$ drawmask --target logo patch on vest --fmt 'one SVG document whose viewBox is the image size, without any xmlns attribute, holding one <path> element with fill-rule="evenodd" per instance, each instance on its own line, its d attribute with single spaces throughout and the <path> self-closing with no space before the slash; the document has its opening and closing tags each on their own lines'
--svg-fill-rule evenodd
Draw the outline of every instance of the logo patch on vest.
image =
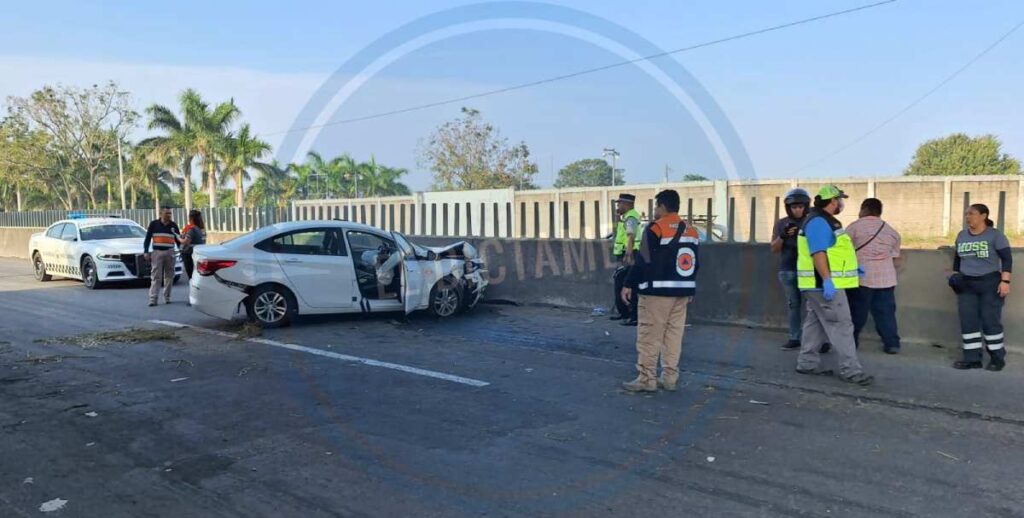
<svg viewBox="0 0 1024 518">
<path fill-rule="evenodd" d="M 682 277 L 689 277 L 693 275 L 695 271 L 696 256 L 693 250 L 688 248 L 680 248 L 677 255 L 676 268 L 678 274 Z"/>
</svg>

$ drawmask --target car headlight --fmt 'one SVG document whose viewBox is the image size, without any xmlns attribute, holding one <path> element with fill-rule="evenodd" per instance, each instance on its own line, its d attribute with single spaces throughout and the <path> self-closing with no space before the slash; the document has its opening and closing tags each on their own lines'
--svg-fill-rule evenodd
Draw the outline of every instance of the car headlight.
<svg viewBox="0 0 1024 518">
<path fill-rule="evenodd" d="M 110 254 L 102 253 L 97 255 L 98 260 L 112 261 L 120 261 L 121 259 L 120 254 Z"/>
</svg>

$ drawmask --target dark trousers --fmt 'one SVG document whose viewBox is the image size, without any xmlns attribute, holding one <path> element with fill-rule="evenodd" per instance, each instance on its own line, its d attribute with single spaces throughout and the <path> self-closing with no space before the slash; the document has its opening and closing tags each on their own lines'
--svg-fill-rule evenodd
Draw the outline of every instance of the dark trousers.
<svg viewBox="0 0 1024 518">
<path fill-rule="evenodd" d="M 192 278 L 194 270 L 194 262 L 192 252 L 186 253 L 181 253 L 181 257 L 186 275 L 188 279 Z"/>
<path fill-rule="evenodd" d="M 859 336 L 867 321 L 869 313 L 874 320 L 875 328 L 883 343 L 884 348 L 898 350 L 900 346 L 900 338 L 898 332 L 896 313 L 895 288 L 875 288 L 861 287 L 855 289 L 847 290 L 852 320 L 854 325 L 854 336 L 856 344 L 859 348 Z"/>
<path fill-rule="evenodd" d="M 615 302 L 615 307 L 620 316 L 633 320 L 637 320 L 639 294 L 636 286 L 632 286 L 633 289 L 632 296 L 628 305 L 621 299 L 621 290 L 625 285 L 629 271 L 629 267 L 621 266 L 615 272 L 614 276 Z"/>
<path fill-rule="evenodd" d="M 998 272 L 989 275 L 978 277 L 963 276 L 962 291 L 958 296 L 958 305 L 963 343 L 963 361 L 980 362 L 983 356 L 983 348 L 988 350 L 992 361 L 999 363 L 1005 362 L 1004 331 L 1001 321 L 1001 315 L 1004 299 L 997 293 L 1001 276 Z"/>
</svg>

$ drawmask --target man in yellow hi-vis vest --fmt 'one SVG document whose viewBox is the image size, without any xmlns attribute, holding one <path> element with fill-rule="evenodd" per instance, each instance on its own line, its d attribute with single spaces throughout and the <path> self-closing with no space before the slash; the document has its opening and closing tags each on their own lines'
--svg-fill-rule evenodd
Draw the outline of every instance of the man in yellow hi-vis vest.
<svg viewBox="0 0 1024 518">
<path fill-rule="evenodd" d="M 865 374 L 858 359 L 853 334 L 853 324 L 845 289 L 858 288 L 860 271 L 854 245 L 836 217 L 844 208 L 844 199 L 849 197 L 834 185 L 828 185 L 821 188 L 814 200 L 812 209 L 798 235 L 797 277 L 798 285 L 806 299 L 806 315 L 803 325 L 801 349 L 797 362 L 797 372 L 804 374 L 818 374 L 831 375 L 832 371 L 821 368 L 820 347 L 829 341 L 838 356 L 840 379 L 860 385 L 871 385 L 873 377 Z"/>
<path fill-rule="evenodd" d="M 619 260 L 621 265 L 614 274 L 615 304 L 618 313 L 612 316 L 611 320 L 623 320 L 622 325 L 631 326 L 637 326 L 637 317 L 638 299 L 635 293 L 628 304 L 619 297 L 630 269 L 635 262 L 634 253 L 640 249 L 642 231 L 641 226 L 641 214 L 634 208 L 635 202 L 635 194 L 622 193 L 616 200 L 616 213 L 619 217 L 614 238 L 613 255 Z"/>
</svg>

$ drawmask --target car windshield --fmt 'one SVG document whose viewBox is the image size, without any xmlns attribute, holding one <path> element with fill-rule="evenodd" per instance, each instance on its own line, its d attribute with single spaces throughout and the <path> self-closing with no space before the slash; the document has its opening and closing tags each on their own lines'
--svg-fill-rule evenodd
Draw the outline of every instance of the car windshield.
<svg viewBox="0 0 1024 518">
<path fill-rule="evenodd" d="M 138 226 L 119 224 L 111 224 L 109 225 L 100 225 L 88 226 L 80 228 L 81 234 L 82 241 L 133 238 L 144 238 L 146 234 L 145 230 Z"/>
</svg>

